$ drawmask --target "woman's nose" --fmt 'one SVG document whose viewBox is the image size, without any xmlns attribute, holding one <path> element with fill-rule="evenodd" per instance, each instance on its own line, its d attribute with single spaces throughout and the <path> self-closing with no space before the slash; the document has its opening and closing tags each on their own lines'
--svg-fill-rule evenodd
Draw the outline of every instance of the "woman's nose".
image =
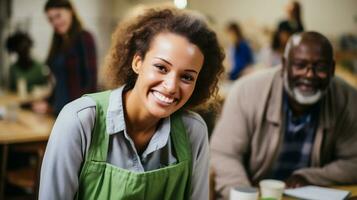
<svg viewBox="0 0 357 200">
<path fill-rule="evenodd" d="M 178 81 L 176 75 L 172 75 L 167 77 L 166 78 L 164 81 L 164 86 L 167 92 L 171 94 L 175 94 L 177 90 L 178 86 Z"/>
</svg>

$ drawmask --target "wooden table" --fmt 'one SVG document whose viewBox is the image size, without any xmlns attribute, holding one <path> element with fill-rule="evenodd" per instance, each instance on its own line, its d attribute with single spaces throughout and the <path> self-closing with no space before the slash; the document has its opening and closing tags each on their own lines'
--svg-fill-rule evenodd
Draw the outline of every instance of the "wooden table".
<svg viewBox="0 0 357 200">
<path fill-rule="evenodd" d="M 344 185 L 340 186 L 332 186 L 331 188 L 339 189 L 344 190 L 352 192 L 351 193 L 348 199 L 357 199 L 357 185 Z M 284 196 L 283 199 L 284 200 L 296 200 L 296 198 Z"/>
<path fill-rule="evenodd" d="M 8 120 L 0 119 L 0 146 L 1 150 L 0 171 L 0 200 L 4 199 L 4 188 L 6 176 L 6 169 L 8 157 L 8 150 L 10 145 L 28 144 L 32 142 L 45 142 L 47 141 L 54 122 L 54 117 L 47 115 L 37 114 L 29 110 L 24 110 L 18 107 L 15 120 Z M 15 95 L 8 94 L 0 96 L 0 107 L 6 108 L 10 104 L 19 104 L 24 101 L 19 98 Z"/>
<path fill-rule="evenodd" d="M 351 195 L 349 196 L 353 197 L 357 197 L 357 185 L 347 185 L 343 186 L 336 186 L 332 187 L 332 188 L 344 190 L 347 190 L 351 192 Z"/>
<path fill-rule="evenodd" d="M 13 93 L 5 92 L 1 92 L 0 97 L 0 106 L 5 106 L 12 103 L 21 103 L 26 100 L 23 100 L 15 94 Z"/>
</svg>

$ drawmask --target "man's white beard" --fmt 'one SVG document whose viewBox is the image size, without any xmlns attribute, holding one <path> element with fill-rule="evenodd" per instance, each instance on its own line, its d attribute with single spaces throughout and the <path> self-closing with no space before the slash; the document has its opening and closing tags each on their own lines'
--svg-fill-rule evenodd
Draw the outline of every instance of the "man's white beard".
<svg viewBox="0 0 357 200">
<path fill-rule="evenodd" d="M 289 86 L 288 78 L 288 74 L 285 70 L 283 77 L 284 75 L 284 81 L 283 79 L 285 91 L 289 94 L 289 96 L 293 98 L 294 100 L 303 105 L 311 105 L 316 103 L 320 100 L 324 93 L 323 91 L 319 90 L 317 90 L 314 94 L 310 95 L 306 95 L 301 93 L 298 88 L 294 87 L 292 90 Z"/>
</svg>

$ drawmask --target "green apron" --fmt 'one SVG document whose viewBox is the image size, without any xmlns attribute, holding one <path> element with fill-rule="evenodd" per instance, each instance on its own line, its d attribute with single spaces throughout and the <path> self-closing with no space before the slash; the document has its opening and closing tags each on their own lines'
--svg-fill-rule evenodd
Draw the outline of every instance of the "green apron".
<svg viewBox="0 0 357 200">
<path fill-rule="evenodd" d="M 141 173 L 134 172 L 114 166 L 106 162 L 108 149 L 109 136 L 106 132 L 106 115 L 109 102 L 110 91 L 107 91 L 99 93 L 87 95 L 96 101 L 96 117 L 92 139 L 89 149 L 86 155 L 85 161 L 80 174 L 79 181 L 79 186 L 76 198 L 87 200 L 105 200 L 109 199 L 122 200 L 157 200 L 161 199 L 168 200 L 173 199 L 177 200 L 190 199 L 191 189 L 191 146 L 182 121 L 181 115 L 177 114 L 171 116 L 171 130 L 170 135 L 177 158 L 177 163 L 158 169 Z"/>
</svg>

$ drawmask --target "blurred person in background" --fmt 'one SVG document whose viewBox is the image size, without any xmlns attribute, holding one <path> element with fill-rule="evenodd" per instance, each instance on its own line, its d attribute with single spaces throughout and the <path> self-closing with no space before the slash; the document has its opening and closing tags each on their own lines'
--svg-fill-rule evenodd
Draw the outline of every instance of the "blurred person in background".
<svg viewBox="0 0 357 200">
<path fill-rule="evenodd" d="M 289 38 L 292 34 L 304 31 L 304 29 L 301 17 L 301 6 L 299 2 L 295 1 L 289 1 L 285 6 L 286 11 L 287 19 L 280 21 L 277 27 L 273 33 L 271 41 L 271 45 L 269 47 L 265 47 L 261 49 L 258 55 L 258 62 L 262 63 L 264 66 L 268 67 L 277 66 L 281 64 L 282 56 L 287 42 Z"/>
<path fill-rule="evenodd" d="M 357 104 L 357 90 L 340 79 L 334 76 L 335 68 L 332 45 L 326 37 L 316 32 L 302 32 L 291 36 L 286 47 L 282 61 L 282 67 L 275 67 L 238 80 L 232 88 L 225 102 L 222 114 L 214 130 L 211 140 L 211 160 L 216 176 L 216 191 L 219 196 L 228 199 L 230 187 L 241 186 L 258 185 L 260 180 L 270 178 L 286 181 L 287 187 L 299 187 L 307 185 L 329 186 L 334 185 L 357 184 L 357 145 Z"/>
<path fill-rule="evenodd" d="M 271 39 L 271 43 L 269 47 L 262 48 L 259 53 L 258 62 L 261 62 L 264 66 L 265 67 L 272 67 L 277 66 L 281 64 L 281 62 L 285 47 L 290 36 L 291 36 L 291 32 L 290 31 L 282 30 L 277 29 L 273 34 Z"/>
<path fill-rule="evenodd" d="M 17 31 L 11 35 L 6 39 L 6 48 L 9 53 L 16 53 L 16 61 L 10 66 L 9 77 L 9 88 L 11 92 L 18 92 L 19 87 L 24 87 L 27 91 L 25 92 L 32 93 L 38 87 L 46 87 L 49 82 L 49 71 L 47 67 L 42 63 L 32 57 L 31 53 L 31 49 L 33 45 L 33 42 L 30 36 L 26 33 L 21 31 Z M 13 148 L 9 148 L 8 156 L 7 169 L 11 170 L 26 167 L 34 167 L 31 161 L 35 158 L 32 152 L 20 152 Z M 20 188 L 7 184 L 6 192 L 10 194 L 23 194 L 29 192 L 23 190 Z M 19 86 L 18 84 L 26 84 L 22 86 Z M 29 101 L 29 105 L 31 104 Z"/>
<path fill-rule="evenodd" d="M 93 37 L 89 32 L 84 29 L 71 3 L 67 0 L 48 0 L 45 5 L 44 10 L 50 23 L 54 30 L 54 32 L 50 49 L 47 59 L 47 63 L 55 79 L 55 84 L 53 92 L 48 104 L 44 102 L 40 102 L 33 108 L 39 112 L 47 112 L 51 111 L 58 114 L 65 104 L 83 95 L 84 94 L 96 91 L 97 73 L 97 68 L 96 49 Z"/>
<path fill-rule="evenodd" d="M 231 58 L 231 67 L 228 75 L 230 80 L 236 80 L 239 76 L 243 75 L 244 72 L 247 67 L 253 63 L 253 54 L 251 49 L 249 46 L 248 42 L 246 41 L 238 24 L 234 22 L 229 22 L 231 23 L 228 23 L 225 29 L 228 36 L 229 40 L 231 43 L 230 50 L 229 54 Z"/>
<path fill-rule="evenodd" d="M 66 105 L 59 115 L 53 128 L 46 150 L 41 171 L 39 199 L 106 199 L 135 200 L 144 199 L 207 200 L 209 192 L 209 157 L 208 136 L 206 124 L 200 116 L 189 109 L 202 104 L 217 95 L 219 77 L 223 71 L 223 63 L 224 55 L 219 45 L 216 35 L 199 16 L 181 10 L 156 8 L 144 11 L 139 16 L 123 21 L 117 27 L 112 37 L 112 45 L 105 62 L 106 77 L 111 86 L 111 90 L 84 96 Z"/>
<path fill-rule="evenodd" d="M 9 53 L 16 53 L 17 57 L 16 61 L 10 66 L 9 79 L 9 85 L 11 91 L 16 92 L 18 83 L 21 78 L 26 82 L 26 87 L 28 92 L 32 92 L 33 88 L 37 86 L 45 86 L 48 82 L 48 78 L 49 72 L 46 66 L 35 59 L 31 55 L 31 49 L 33 45 L 33 41 L 28 34 L 19 31 L 8 37 L 6 41 L 6 47 Z"/>
<path fill-rule="evenodd" d="M 291 33 L 291 34 L 300 32 L 304 31 L 304 27 L 302 22 L 301 15 L 302 11 L 301 10 L 301 6 L 299 2 L 295 1 L 290 1 L 286 6 L 287 19 L 281 21 L 278 25 L 278 31 L 279 31 L 283 30 Z"/>
<path fill-rule="evenodd" d="M 278 29 L 273 35 L 272 44 L 271 42 L 271 47 L 277 58 L 273 59 L 271 65 L 274 66 L 281 64 L 281 60 L 282 60 L 285 48 L 288 41 L 292 33 L 286 30 L 280 29 Z"/>
</svg>

